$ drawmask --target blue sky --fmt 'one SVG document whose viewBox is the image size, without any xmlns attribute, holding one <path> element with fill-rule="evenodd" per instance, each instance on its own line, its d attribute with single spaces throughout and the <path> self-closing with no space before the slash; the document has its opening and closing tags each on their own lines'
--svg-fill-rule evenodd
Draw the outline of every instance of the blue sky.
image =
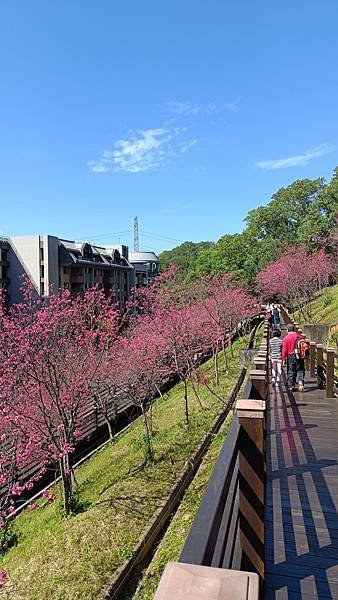
<svg viewBox="0 0 338 600">
<path fill-rule="evenodd" d="M 0 235 L 19 235 L 45 232 L 72 239 L 91 239 L 98 243 L 119 241 L 131 244 L 133 216 L 139 215 L 142 248 L 159 250 L 173 246 L 182 240 L 216 240 L 222 233 L 240 231 L 247 211 L 268 201 L 273 192 L 297 178 L 325 176 L 329 179 L 338 161 L 338 3 L 334 0 L 286 0 L 282 2 L 238 0 L 57 0 L 2 0 L 0 7 Z"/>
</svg>

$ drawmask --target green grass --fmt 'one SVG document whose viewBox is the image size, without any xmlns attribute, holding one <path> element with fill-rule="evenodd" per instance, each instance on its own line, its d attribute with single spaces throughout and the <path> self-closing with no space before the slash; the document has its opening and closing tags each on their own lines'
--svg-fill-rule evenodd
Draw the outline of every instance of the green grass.
<svg viewBox="0 0 338 600">
<path fill-rule="evenodd" d="M 182 549 L 198 509 L 212 471 L 227 434 L 228 429 L 231 422 L 231 417 L 229 417 L 225 425 L 213 441 L 212 445 L 207 453 L 197 474 L 186 492 L 181 504 L 151 562 L 146 572 L 141 580 L 135 593 L 130 599 L 137 600 L 151 600 L 153 597 L 166 564 L 170 561 L 177 561 Z"/>
<path fill-rule="evenodd" d="M 8 583 L 1 588 L 2 597 L 17 600 L 92 600 L 97 598 L 108 577 L 118 568 L 129 555 L 156 509 L 166 496 L 202 437 L 210 426 L 221 407 L 221 403 L 204 388 L 200 390 L 204 409 L 201 408 L 189 388 L 191 421 L 189 436 L 184 428 L 183 385 L 178 383 L 162 400 L 157 401 L 154 407 L 154 444 L 156 460 L 153 466 L 142 467 L 144 455 L 143 432 L 141 419 L 136 422 L 120 436 L 114 445 L 108 444 L 80 467 L 76 473 L 81 499 L 90 506 L 85 512 L 68 518 L 62 517 L 56 504 L 43 506 L 44 501 L 40 499 L 37 511 L 25 511 L 15 520 L 15 529 L 20 542 L 0 559 L 0 568 L 5 570 L 9 577 Z M 246 339 L 235 341 L 233 358 L 228 354 L 228 374 L 222 376 L 220 383 L 221 396 L 225 399 L 238 376 L 239 350 L 245 346 Z M 199 368 L 213 376 L 213 362 L 209 360 Z M 56 485 L 55 493 L 59 496 L 60 492 Z"/>
<path fill-rule="evenodd" d="M 308 310 L 310 309 L 311 318 L 305 318 L 301 311 L 297 311 L 294 315 L 295 320 L 301 323 L 307 322 L 316 323 L 330 324 L 338 320 L 338 285 L 337 285 L 327 288 L 312 301 L 307 309 Z"/>
</svg>

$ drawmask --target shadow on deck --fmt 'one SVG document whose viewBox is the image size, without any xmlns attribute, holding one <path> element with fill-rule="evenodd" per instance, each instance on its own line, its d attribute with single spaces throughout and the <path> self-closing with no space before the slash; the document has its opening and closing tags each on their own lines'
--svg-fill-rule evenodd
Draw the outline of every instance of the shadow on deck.
<svg viewBox="0 0 338 600">
<path fill-rule="evenodd" d="M 287 389 L 285 380 L 280 388 L 270 387 L 269 406 L 267 413 L 267 468 L 265 517 L 265 599 L 304 598 L 338 598 L 338 409 L 338 399 L 326 399 L 326 392 L 317 388 L 317 380 L 307 377 L 304 393 L 292 392 Z"/>
</svg>

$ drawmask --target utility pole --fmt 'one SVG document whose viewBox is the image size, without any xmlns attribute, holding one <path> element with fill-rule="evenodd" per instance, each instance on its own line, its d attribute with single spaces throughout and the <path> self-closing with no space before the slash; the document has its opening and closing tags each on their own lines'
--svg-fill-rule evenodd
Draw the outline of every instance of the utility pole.
<svg viewBox="0 0 338 600">
<path fill-rule="evenodd" d="M 139 252 L 139 231 L 138 220 L 138 216 L 135 216 L 134 219 L 134 252 Z"/>
</svg>

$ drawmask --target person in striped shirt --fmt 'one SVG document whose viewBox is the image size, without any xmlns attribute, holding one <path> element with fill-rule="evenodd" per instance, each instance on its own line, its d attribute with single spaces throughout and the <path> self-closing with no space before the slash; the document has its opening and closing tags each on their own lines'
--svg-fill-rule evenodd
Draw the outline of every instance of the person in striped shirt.
<svg viewBox="0 0 338 600">
<path fill-rule="evenodd" d="M 270 357 L 272 369 L 272 384 L 278 386 L 280 382 L 282 370 L 282 348 L 281 331 L 277 328 L 273 333 L 272 337 L 270 341 Z"/>
</svg>

